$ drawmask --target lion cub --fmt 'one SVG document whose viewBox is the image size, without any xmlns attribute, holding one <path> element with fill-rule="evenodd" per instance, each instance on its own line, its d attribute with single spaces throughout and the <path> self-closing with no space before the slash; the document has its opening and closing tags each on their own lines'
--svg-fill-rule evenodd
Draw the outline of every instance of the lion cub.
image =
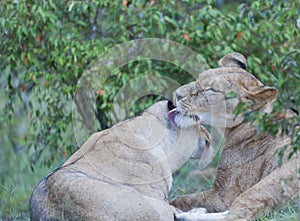
<svg viewBox="0 0 300 221">
<path fill-rule="evenodd" d="M 196 207 L 205 207 L 211 212 L 229 210 L 229 214 L 226 220 L 251 220 L 268 212 L 270 208 L 283 206 L 289 201 L 299 196 L 299 177 L 297 177 L 300 161 L 296 155 L 290 160 L 284 159 L 282 167 L 278 167 L 278 157 L 277 152 L 281 147 L 290 145 L 290 140 L 288 136 L 280 136 L 263 135 L 257 137 L 256 125 L 243 121 L 243 114 L 235 115 L 233 111 L 238 103 L 242 102 L 247 105 L 247 110 L 258 111 L 264 113 L 271 111 L 272 103 L 276 97 L 277 92 L 275 88 L 265 86 L 251 74 L 246 71 L 246 59 L 240 53 L 232 53 L 227 55 L 219 61 L 219 68 L 207 70 L 200 74 L 197 80 L 176 90 L 175 99 L 179 119 L 181 115 L 195 115 L 199 118 L 201 123 L 216 127 L 223 131 L 225 139 L 213 188 L 204 192 L 175 197 L 171 202 L 171 204 L 186 211 Z"/>
<path fill-rule="evenodd" d="M 176 124 L 172 123 L 174 113 L 172 103 L 167 101 L 162 101 L 156 103 L 144 111 L 141 115 L 119 123 L 109 129 L 93 134 L 64 164 L 41 181 L 33 191 L 30 201 L 30 216 L 31 220 L 142 220 L 156 220 L 169 221 L 174 220 L 175 209 L 168 204 L 167 198 L 172 182 L 172 172 L 177 169 L 190 157 L 200 158 L 201 156 L 210 158 L 213 153 L 210 147 L 210 138 L 208 132 L 193 117 L 186 117 Z"/>
</svg>

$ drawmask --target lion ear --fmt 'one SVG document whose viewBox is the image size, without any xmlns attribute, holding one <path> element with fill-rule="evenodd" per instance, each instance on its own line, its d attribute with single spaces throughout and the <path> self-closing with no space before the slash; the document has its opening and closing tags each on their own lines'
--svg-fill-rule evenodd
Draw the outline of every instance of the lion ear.
<svg viewBox="0 0 300 221">
<path fill-rule="evenodd" d="M 252 100 L 253 102 L 253 108 L 256 109 L 263 107 L 265 104 L 270 103 L 274 101 L 277 95 L 277 89 L 273 87 L 263 86 L 256 90 L 252 92 L 252 91 L 247 94 L 248 98 Z"/>
<path fill-rule="evenodd" d="M 233 52 L 226 55 L 222 58 L 220 59 L 218 63 L 219 67 L 234 67 L 241 68 L 245 70 L 247 69 L 246 58 L 241 54 L 237 52 Z"/>
</svg>

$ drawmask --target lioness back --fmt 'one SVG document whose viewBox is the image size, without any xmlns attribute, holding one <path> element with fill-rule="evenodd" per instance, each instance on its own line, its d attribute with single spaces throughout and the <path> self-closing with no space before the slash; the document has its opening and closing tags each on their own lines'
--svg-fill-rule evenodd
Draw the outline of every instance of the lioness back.
<svg viewBox="0 0 300 221">
<path fill-rule="evenodd" d="M 168 114 L 171 108 L 167 101 L 161 101 L 153 105 L 140 115 L 117 124 L 111 128 L 94 134 L 59 168 L 45 178 L 33 191 L 30 201 L 30 212 L 31 220 L 59 220 L 63 219 L 74 220 L 174 220 L 175 209 L 168 204 L 167 198 L 172 182 L 172 172 L 199 149 L 201 153 L 205 150 L 209 150 L 209 136 L 206 130 L 199 125 L 183 128 L 168 121 Z"/>
</svg>

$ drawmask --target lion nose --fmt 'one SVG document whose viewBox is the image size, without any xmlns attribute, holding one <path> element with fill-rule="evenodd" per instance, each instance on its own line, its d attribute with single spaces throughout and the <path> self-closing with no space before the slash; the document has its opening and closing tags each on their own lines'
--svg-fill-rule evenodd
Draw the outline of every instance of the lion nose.
<svg viewBox="0 0 300 221">
<path fill-rule="evenodd" d="M 177 91 L 176 94 L 177 101 L 181 100 L 184 96 L 180 95 Z"/>
<path fill-rule="evenodd" d="M 175 93 L 177 101 L 178 101 L 187 96 L 190 94 L 191 88 L 194 88 L 194 82 L 192 82 L 190 83 L 182 86 L 175 91 Z"/>
</svg>

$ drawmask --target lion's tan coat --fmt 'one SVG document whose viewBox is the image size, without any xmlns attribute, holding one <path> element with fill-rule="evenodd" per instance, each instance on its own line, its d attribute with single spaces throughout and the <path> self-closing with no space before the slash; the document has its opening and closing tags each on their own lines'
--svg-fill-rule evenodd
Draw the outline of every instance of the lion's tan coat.
<svg viewBox="0 0 300 221">
<path fill-rule="evenodd" d="M 225 133 L 225 140 L 213 188 L 204 192 L 175 197 L 171 202 L 171 204 L 186 211 L 198 207 L 205 207 L 211 212 L 229 210 L 228 220 L 250 220 L 268 212 L 270 208 L 283 206 L 290 200 L 295 199 L 299 193 L 299 178 L 296 171 L 299 167 L 299 159 L 296 154 L 291 160 L 283 159 L 283 165 L 279 168 L 277 151 L 290 143 L 289 137 L 278 134 L 275 138 L 270 135 L 263 135 L 257 137 L 256 125 L 243 122 L 243 115 L 235 116 L 231 113 L 239 102 L 248 103 L 248 109 L 258 111 L 262 113 L 270 111 L 270 107 L 276 95 L 276 89 L 265 86 L 252 75 L 245 70 L 246 65 L 238 65 L 245 61 L 244 57 L 237 53 L 226 55 L 219 63 L 220 67 L 206 71 L 200 75 L 198 80 L 178 89 L 175 98 L 178 108 L 187 113 L 203 113 L 203 119 L 207 123 L 221 128 Z M 226 95 L 233 91 L 237 94 L 236 98 L 226 99 Z M 210 113 L 215 121 L 207 117 Z"/>
</svg>

